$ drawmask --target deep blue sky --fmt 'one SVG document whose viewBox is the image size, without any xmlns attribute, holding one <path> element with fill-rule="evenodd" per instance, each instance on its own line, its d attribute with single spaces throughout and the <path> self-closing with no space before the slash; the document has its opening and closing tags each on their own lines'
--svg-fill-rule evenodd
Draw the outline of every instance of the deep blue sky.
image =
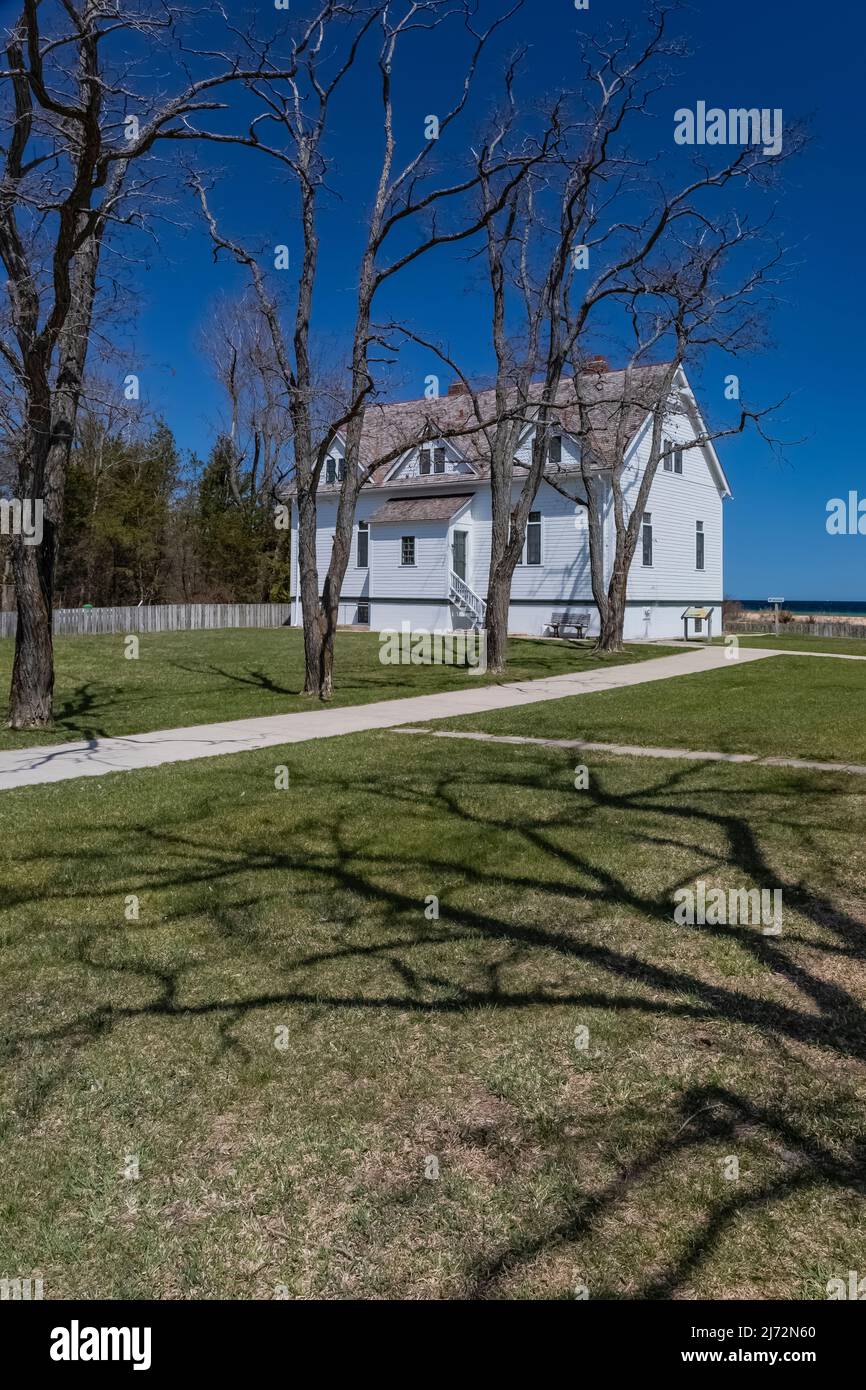
<svg viewBox="0 0 866 1390">
<path fill-rule="evenodd" d="M 699 0 L 678 24 L 695 52 L 681 63 L 682 79 L 658 101 L 656 122 L 641 138 L 669 152 L 674 108 L 704 99 L 708 105 L 782 107 L 786 121 L 809 117 L 814 141 L 788 172 L 778 220 L 796 267 L 772 324 L 773 347 L 735 366 L 711 359 L 691 382 L 714 425 L 731 418 L 721 387 L 725 371 L 738 370 L 745 398 L 758 405 L 791 396 L 774 429 L 801 444 L 789 449 L 783 465 L 756 435 L 723 440 L 719 449 L 735 495 L 726 510 L 726 593 L 744 597 L 866 599 L 866 537 L 828 537 L 825 527 L 827 499 L 866 489 L 861 427 L 864 357 L 860 340 L 864 323 L 863 56 L 866 27 L 860 0 L 845 0 L 824 10 L 807 1 Z M 214 262 L 191 203 L 181 202 L 171 216 L 186 225 L 165 227 L 135 281 L 140 310 L 128 370 L 140 370 L 146 405 L 164 416 L 183 448 L 206 454 L 221 423 L 223 402 L 198 345 L 218 295 L 240 288 L 240 272 Z M 339 107 L 331 182 L 343 197 L 330 201 L 315 315 L 323 353 L 341 342 L 352 299 L 358 243 L 379 136 L 375 96 L 358 74 Z M 470 374 L 485 378 L 492 369 L 484 278 L 462 255 L 430 258 L 395 283 L 389 310 L 406 318 L 418 332 L 444 343 Z M 520 89 L 527 98 L 569 82 L 576 58 L 575 33 L 610 16 L 643 14 L 642 0 L 590 0 L 590 11 L 576 13 L 571 0 L 531 0 L 487 65 L 459 141 L 471 141 L 502 73 L 502 55 L 520 39 L 531 45 Z M 227 231 L 263 248 L 293 240 L 294 202 L 265 158 L 212 151 L 196 156 L 200 165 L 222 171 L 214 200 Z M 427 113 L 446 110 L 456 74 L 451 42 L 434 46 L 427 61 L 406 66 L 399 84 L 401 128 L 414 133 Z M 437 370 L 435 360 L 413 351 L 392 380 L 393 397 L 420 395 L 425 372 Z M 229 10 L 240 17 L 249 7 L 233 0 Z"/>
</svg>

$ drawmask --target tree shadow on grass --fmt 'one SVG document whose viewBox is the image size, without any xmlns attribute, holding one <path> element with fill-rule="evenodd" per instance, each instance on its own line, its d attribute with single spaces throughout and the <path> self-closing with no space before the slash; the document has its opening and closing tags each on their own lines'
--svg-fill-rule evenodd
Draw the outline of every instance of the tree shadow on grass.
<svg viewBox="0 0 866 1390">
<path fill-rule="evenodd" d="M 701 1222 L 686 1241 L 683 1251 L 658 1272 L 650 1275 L 630 1299 L 670 1299 L 687 1286 L 739 1218 L 800 1192 L 818 1188 L 866 1195 L 866 1133 L 852 1137 L 843 1156 L 834 1153 L 776 1109 L 756 1105 L 747 1098 L 727 1088 L 713 1085 L 690 1089 L 681 1097 L 673 1123 L 666 1121 L 668 1132 L 647 1148 L 639 1157 L 623 1166 L 617 1176 L 601 1190 L 579 1201 L 576 1211 L 541 1234 L 517 1238 L 493 1256 L 475 1264 L 464 1297 L 471 1300 L 497 1298 L 504 1283 L 554 1251 L 573 1245 L 575 1266 L 580 1267 L 580 1243 L 591 1239 L 619 1204 L 635 1197 L 641 1182 L 663 1176 L 678 1161 L 709 1146 L 715 1159 L 723 1146 L 728 1152 L 739 1142 L 743 1128 L 756 1132 L 786 1165 L 788 1171 L 750 1188 L 740 1179 L 730 1182 L 728 1194 L 709 1204 Z M 592 1299 L 622 1297 L 613 1290 L 593 1288 L 588 1292 Z M 670 1179 L 672 1185 L 681 1180 L 681 1164 Z"/>
<path fill-rule="evenodd" d="M 355 827 L 335 822 L 330 828 L 330 845 L 318 854 L 247 843 L 238 851 L 190 834 L 142 825 L 122 852 L 143 867 L 158 854 L 168 865 L 151 881 L 144 870 L 142 892 L 230 883 L 237 876 L 308 878 L 321 891 L 344 892 L 375 904 L 383 926 L 418 914 L 418 896 L 402 891 L 394 880 L 407 872 L 454 877 L 456 868 L 475 886 L 487 884 L 493 901 L 500 892 L 530 891 L 604 908 L 629 909 L 641 916 L 670 924 L 676 879 L 654 894 L 636 890 L 622 874 L 556 842 L 554 832 L 567 824 L 563 817 L 537 823 L 527 816 L 484 815 L 470 794 L 464 806 L 449 775 L 436 786 L 412 790 L 410 800 L 427 808 L 434 802 L 448 815 L 487 835 L 504 831 L 520 836 L 559 876 L 565 868 L 572 882 L 497 870 L 488 873 L 475 862 L 459 866 L 432 853 L 396 863 L 390 850 L 371 847 L 361 851 L 351 842 Z M 765 969 L 786 977 L 819 1011 L 804 1011 L 751 996 L 725 985 L 714 985 L 680 969 L 534 923 L 515 920 L 443 900 L 439 908 L 441 922 L 496 942 L 508 942 L 595 966 L 616 981 L 639 984 L 677 996 L 679 1006 L 702 1018 L 713 1015 L 745 1022 L 774 1036 L 779 1033 L 866 1060 L 866 1012 L 843 986 L 820 978 L 790 959 L 785 938 L 767 938 L 753 927 L 708 925 L 699 929 L 709 937 L 731 939 Z M 736 869 L 742 881 L 781 887 L 786 900 L 817 926 L 840 937 L 845 948 L 857 953 L 866 945 L 865 925 L 825 896 L 772 872 L 746 814 L 704 810 L 696 802 L 693 768 L 670 772 L 649 788 L 625 795 L 605 792 L 602 777 L 596 777 L 588 815 L 603 809 L 684 820 L 683 805 L 666 801 L 675 791 L 690 796 L 688 824 L 721 829 L 727 842 L 726 853 L 716 853 L 704 843 L 699 850 L 703 863 L 688 874 L 689 882 L 700 873 Z M 354 789 L 386 797 L 390 808 L 407 792 L 366 777 L 355 780 Z M 634 840 L 669 848 L 695 850 L 695 846 L 674 833 L 663 837 L 636 830 Z M 360 948 L 349 946 L 332 956 L 306 957 L 289 969 L 353 956 Z M 550 789 L 539 777 L 519 780 L 524 789 Z M 394 996 L 393 1007 L 422 1007 L 416 999 Z M 392 948 L 388 941 L 363 949 L 372 953 Z M 267 998 L 291 1004 L 291 991 Z M 346 1000 L 346 1006 L 364 1007 L 364 1000 Z M 379 997 L 368 1002 L 376 1008 L 387 1002 Z M 472 791 L 463 771 L 460 787 Z M 257 900 L 252 894 L 243 905 L 251 908 Z M 233 1006 L 214 1001 L 214 1009 Z"/>
<path fill-rule="evenodd" d="M 103 723 L 90 722 L 102 711 L 102 718 L 120 691 L 120 687 L 88 682 L 77 686 L 74 691 L 65 695 L 59 708 L 55 710 L 53 729 L 68 732 L 70 741 L 81 739 L 90 742 L 109 735 Z M 33 740 L 33 731 L 21 731 L 22 746 Z"/>
<path fill-rule="evenodd" d="M 233 1030 L 251 1014 L 270 1007 L 371 1014 L 385 1010 L 428 1017 L 569 1007 L 746 1026 L 773 1049 L 784 1040 L 866 1062 L 866 1011 L 847 980 L 821 974 L 822 953 L 863 959 L 865 925 L 830 894 L 774 869 L 764 830 L 809 836 L 809 821 L 795 805 L 763 806 L 752 774 L 724 790 L 705 784 L 701 766 L 669 767 L 645 785 L 617 791 L 600 762 L 577 810 L 573 801 L 533 814 L 535 792 L 562 796 L 551 784 L 550 760 L 540 769 L 515 756 L 510 763 L 406 777 L 388 771 L 321 774 L 294 812 L 291 832 L 277 836 L 254 825 L 235 845 L 215 837 L 210 823 L 196 827 L 148 823 L 126 830 L 101 853 L 88 849 L 102 875 L 143 893 L 190 895 L 170 914 L 173 925 L 204 912 L 223 941 L 258 953 L 274 975 L 274 987 L 192 999 L 186 982 L 201 960 L 166 966 L 148 958 L 146 929 L 126 942 L 130 956 L 106 958 L 106 933 L 88 931 L 69 942 L 67 959 L 93 972 L 151 982 L 152 996 L 141 1003 L 101 1003 L 56 1026 L 21 1033 L 9 1043 L 14 1057 L 63 1045 L 53 1082 L 43 1074 L 17 1120 L 32 1124 L 89 1043 L 122 1023 L 213 1017 L 219 1054 L 244 1052 Z M 800 1155 L 795 1168 L 761 1187 L 711 1203 L 685 1254 L 645 1284 L 641 1297 L 668 1298 L 683 1286 L 720 1241 L 738 1213 L 819 1184 L 862 1190 L 865 1140 L 857 1135 L 841 1160 L 816 1143 L 790 1119 L 722 1088 L 707 1088 L 682 1095 L 684 1123 L 628 1165 L 614 1182 L 544 1234 L 519 1237 L 472 1272 L 472 1297 L 495 1297 L 504 1279 L 550 1249 L 582 1240 L 630 1189 L 677 1154 L 726 1136 L 739 1124 L 756 1125 Z M 752 926 L 699 927 L 708 938 L 724 939 L 760 969 L 736 984 L 703 975 L 677 961 L 671 899 L 681 880 L 664 871 L 664 852 L 690 855 L 688 882 L 706 872 L 740 884 L 782 887 L 784 898 L 817 932 L 807 945 L 820 964 L 805 962 L 801 935 L 767 938 Z M 294 952 L 264 938 L 238 917 L 268 913 L 289 884 L 300 903 L 350 899 L 368 908 L 374 939 L 348 941 L 346 922 L 318 949 Z M 632 937 L 644 923 L 671 927 L 669 955 L 601 940 L 568 915 L 569 906 L 593 913 L 592 926 L 629 914 Z M 651 886 L 587 832 L 601 818 L 627 819 L 634 846 L 659 852 L 659 869 Z M 461 855 L 451 858 L 432 831 L 415 852 L 389 846 L 389 828 L 416 815 L 460 834 Z M 537 870 L 527 872 L 517 854 L 507 854 L 488 867 L 481 849 L 502 834 L 529 853 Z M 421 923 L 417 882 L 442 883 L 438 921 Z M 380 963 L 375 987 L 346 989 L 347 965 Z M 532 961 L 541 977 L 521 988 L 504 980 L 504 964 Z M 499 955 L 471 968 L 456 948 L 490 944 Z M 795 997 L 784 1001 L 762 991 L 768 975 L 783 979 Z M 339 798 L 349 791 L 364 814 L 341 808 Z M 227 907 L 212 893 L 242 891 Z M 429 965 L 429 951 L 437 951 L 442 965 Z M 813 797 L 834 795 L 808 784 Z M 587 972 L 575 988 L 574 968 Z M 140 881 L 129 885 L 131 862 Z"/>
<path fill-rule="evenodd" d="M 207 673 L 221 677 L 230 683 L 242 685 L 274 695 L 297 697 L 301 692 L 300 686 L 292 688 L 277 683 L 268 673 L 261 669 L 235 670 L 227 670 L 212 663 L 208 664 L 200 663 L 190 665 L 173 659 L 168 663 L 172 668 L 190 673 L 197 676 Z"/>
</svg>

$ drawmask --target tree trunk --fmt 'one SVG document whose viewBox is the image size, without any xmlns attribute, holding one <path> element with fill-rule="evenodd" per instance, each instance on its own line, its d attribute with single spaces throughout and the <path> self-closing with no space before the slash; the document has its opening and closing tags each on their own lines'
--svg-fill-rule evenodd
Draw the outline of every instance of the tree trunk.
<svg viewBox="0 0 866 1390">
<path fill-rule="evenodd" d="M 510 572 L 505 564 L 511 525 L 512 459 L 513 446 L 511 436 L 507 434 L 504 446 L 498 438 L 493 449 L 491 464 L 491 549 L 485 622 L 487 646 L 487 670 L 494 674 L 502 674 L 506 668 L 509 608 L 513 566 Z"/>
<path fill-rule="evenodd" d="M 337 608 L 324 607 L 323 612 L 324 630 L 322 636 L 320 668 L 320 699 L 325 700 L 331 699 L 333 691 L 334 643 L 338 612 Z"/>
<path fill-rule="evenodd" d="M 317 559 L 317 510 L 315 497 L 308 486 L 299 487 L 297 498 L 298 528 L 298 569 L 303 631 L 305 672 L 303 694 L 315 697 L 320 695 L 323 626 L 319 593 Z"/>
<path fill-rule="evenodd" d="M 101 234 L 92 234 L 80 248 L 73 275 L 72 300 L 59 340 L 57 381 L 52 393 L 48 380 L 47 361 L 35 356 L 29 386 L 31 397 L 28 410 L 29 445 L 19 463 L 19 490 L 22 501 L 26 498 L 43 504 L 43 535 L 40 545 L 26 546 L 20 536 L 12 547 L 18 617 L 15 653 L 9 703 L 9 726 L 15 729 L 50 727 L 53 716 L 53 603 L 60 527 L 63 515 L 66 473 L 74 434 L 89 339 Z"/>
<path fill-rule="evenodd" d="M 621 594 L 612 584 L 608 597 L 604 612 L 600 614 L 600 631 L 596 649 L 601 652 L 619 652 L 623 650 L 624 608 Z"/>
<path fill-rule="evenodd" d="M 357 500 L 353 497 L 346 507 L 341 504 L 338 514 L 329 567 L 323 588 L 321 605 L 322 615 L 322 638 L 320 696 L 323 700 L 331 699 L 333 692 L 334 647 L 339 614 L 339 598 L 349 559 L 352 533 L 351 524 Z"/>
<path fill-rule="evenodd" d="M 323 634 L 321 610 L 317 592 L 311 598 L 305 591 L 305 586 L 302 581 L 301 594 L 305 664 L 305 674 L 303 694 L 318 697 L 321 691 Z"/>
<path fill-rule="evenodd" d="M 23 537 L 15 536 L 12 543 L 12 561 L 17 603 L 17 628 L 9 707 L 9 727 L 18 730 L 50 728 L 53 716 L 53 687 L 54 683 L 52 609 L 54 558 L 54 527 L 46 519 L 42 545 L 25 545 Z"/>
<path fill-rule="evenodd" d="M 501 560 L 498 564 L 491 566 L 487 597 L 486 621 L 487 659 L 487 670 L 495 675 L 505 672 L 507 660 L 508 626 L 510 599 L 511 577 Z"/>
</svg>

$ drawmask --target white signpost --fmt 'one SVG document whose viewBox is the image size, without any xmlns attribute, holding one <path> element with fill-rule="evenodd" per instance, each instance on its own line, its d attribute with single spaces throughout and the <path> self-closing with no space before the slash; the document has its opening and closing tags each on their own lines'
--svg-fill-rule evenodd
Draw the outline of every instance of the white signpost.
<svg viewBox="0 0 866 1390">
<path fill-rule="evenodd" d="M 770 597 L 767 601 L 774 605 L 775 613 L 775 634 L 779 636 L 780 628 L 779 611 L 780 607 L 784 602 L 784 598 L 778 597 Z"/>
</svg>

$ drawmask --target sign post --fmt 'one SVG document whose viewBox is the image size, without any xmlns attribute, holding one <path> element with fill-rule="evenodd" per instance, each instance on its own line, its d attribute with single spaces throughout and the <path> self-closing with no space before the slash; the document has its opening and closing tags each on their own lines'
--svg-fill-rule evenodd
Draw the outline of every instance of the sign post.
<svg viewBox="0 0 866 1390">
<path fill-rule="evenodd" d="M 769 597 L 767 601 L 774 605 L 775 613 L 775 635 L 779 636 L 780 630 L 779 608 L 784 601 L 784 598 Z"/>
</svg>

